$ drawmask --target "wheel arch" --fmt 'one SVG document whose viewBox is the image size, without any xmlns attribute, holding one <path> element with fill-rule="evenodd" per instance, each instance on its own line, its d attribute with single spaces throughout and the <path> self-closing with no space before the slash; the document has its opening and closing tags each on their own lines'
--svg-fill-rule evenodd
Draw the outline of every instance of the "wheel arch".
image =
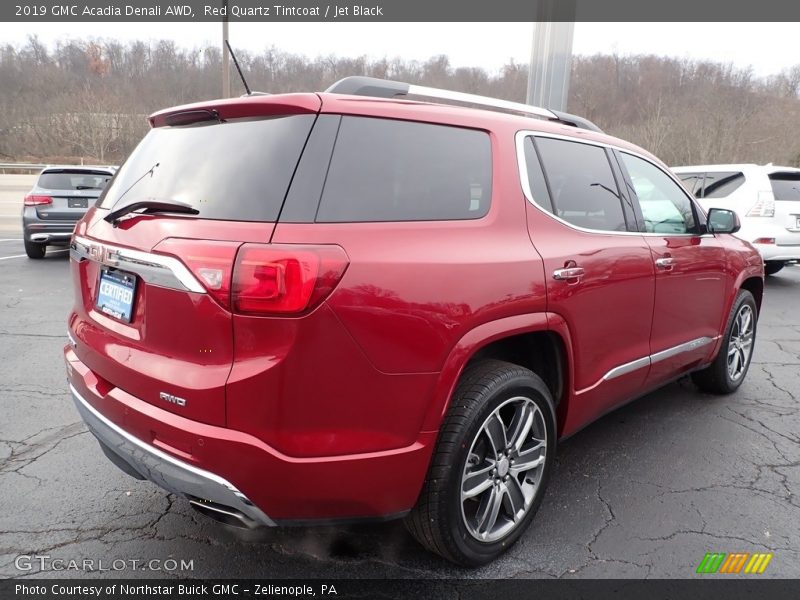
<svg viewBox="0 0 800 600">
<path fill-rule="evenodd" d="M 764 286 L 763 278 L 759 276 L 746 276 L 737 287 L 737 289 L 744 289 L 750 291 L 753 295 L 755 300 L 758 313 L 760 314 L 763 296 Z"/>
<path fill-rule="evenodd" d="M 572 356 L 569 332 L 563 319 L 551 313 L 535 313 L 509 317 L 482 324 L 466 333 L 455 345 L 444 363 L 434 395 L 434 399 L 426 414 L 423 425 L 423 431 L 437 431 L 446 413 L 456 386 L 463 371 L 470 362 L 484 358 L 503 360 L 532 370 L 544 380 L 554 399 L 559 433 L 568 405 L 572 387 Z"/>
</svg>

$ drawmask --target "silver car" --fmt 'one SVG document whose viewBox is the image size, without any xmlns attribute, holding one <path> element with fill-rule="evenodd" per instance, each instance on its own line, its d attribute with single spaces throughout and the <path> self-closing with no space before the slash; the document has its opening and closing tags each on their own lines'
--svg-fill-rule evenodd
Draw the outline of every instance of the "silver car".
<svg viewBox="0 0 800 600">
<path fill-rule="evenodd" d="M 34 188 L 25 196 L 22 216 L 24 247 L 29 258 L 40 259 L 44 257 L 47 245 L 64 245 L 68 244 L 76 222 L 84 215 L 90 206 L 94 204 L 116 171 L 117 167 L 111 166 L 52 166 L 44 169 L 40 174 Z"/>
</svg>

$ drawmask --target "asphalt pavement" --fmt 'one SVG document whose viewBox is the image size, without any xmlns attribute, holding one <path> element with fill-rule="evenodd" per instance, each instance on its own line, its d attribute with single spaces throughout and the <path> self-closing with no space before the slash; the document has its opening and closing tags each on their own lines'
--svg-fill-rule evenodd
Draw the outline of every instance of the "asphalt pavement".
<svg viewBox="0 0 800 600">
<path fill-rule="evenodd" d="M 73 300 L 67 252 L 51 250 L 43 261 L 25 259 L 17 224 L 7 219 L 0 240 L 0 577 L 85 576 L 86 570 L 103 577 L 347 577 L 450 578 L 523 577 L 692 577 L 706 552 L 771 552 L 774 556 L 762 577 L 800 577 L 800 377 L 800 267 L 789 267 L 767 281 L 754 358 L 747 380 L 736 394 L 722 398 L 699 393 L 688 380 L 680 381 L 610 414 L 562 444 L 549 488 L 534 524 L 520 542 L 494 564 L 474 570 L 459 569 L 419 548 L 399 523 L 337 527 L 263 530 L 245 537 L 195 513 L 184 499 L 169 495 L 150 483 L 133 480 L 110 463 L 80 421 L 67 390 L 62 354 L 66 316 Z M 54 573 L 29 555 L 76 563 L 79 568 Z M 0 184 L 0 218 L 13 203 L 12 192 Z"/>
</svg>

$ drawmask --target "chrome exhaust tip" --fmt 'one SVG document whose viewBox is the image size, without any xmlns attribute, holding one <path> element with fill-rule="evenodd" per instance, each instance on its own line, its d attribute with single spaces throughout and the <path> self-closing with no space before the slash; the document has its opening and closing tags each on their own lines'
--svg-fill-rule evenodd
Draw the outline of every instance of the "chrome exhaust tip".
<svg viewBox="0 0 800 600">
<path fill-rule="evenodd" d="M 196 511 L 216 521 L 236 528 L 249 530 L 259 528 L 260 524 L 243 513 L 234 508 L 209 501 L 200 499 L 190 498 L 189 503 Z"/>
</svg>

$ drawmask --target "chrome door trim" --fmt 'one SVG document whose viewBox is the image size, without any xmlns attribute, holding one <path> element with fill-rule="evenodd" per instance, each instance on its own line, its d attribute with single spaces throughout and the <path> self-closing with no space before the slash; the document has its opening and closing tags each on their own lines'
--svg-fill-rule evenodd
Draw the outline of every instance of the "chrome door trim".
<svg viewBox="0 0 800 600">
<path fill-rule="evenodd" d="M 712 343 L 717 340 L 720 336 L 713 337 L 703 336 L 658 352 L 615 367 L 610 370 L 603 376 L 602 380 L 607 381 L 621 376 L 662 361 L 682 353 L 694 350 Z"/>
<path fill-rule="evenodd" d="M 176 258 L 168 256 L 125 248 L 87 239 L 79 236 L 74 236 L 70 245 L 70 258 L 78 262 L 85 260 L 91 260 L 110 267 L 117 268 L 134 273 L 150 284 L 162 287 L 184 291 L 205 294 L 206 290 L 183 263 Z"/>
<path fill-rule="evenodd" d="M 643 357 L 616 367 L 610 370 L 603 376 L 603 380 L 607 381 L 635 371 L 639 369 L 651 365 L 650 358 L 649 356 L 647 357 Z"/>
<path fill-rule="evenodd" d="M 662 361 L 682 353 L 691 351 L 707 345 L 718 339 L 704 336 L 664 350 L 650 355 L 650 360 L 652 364 Z"/>
</svg>

